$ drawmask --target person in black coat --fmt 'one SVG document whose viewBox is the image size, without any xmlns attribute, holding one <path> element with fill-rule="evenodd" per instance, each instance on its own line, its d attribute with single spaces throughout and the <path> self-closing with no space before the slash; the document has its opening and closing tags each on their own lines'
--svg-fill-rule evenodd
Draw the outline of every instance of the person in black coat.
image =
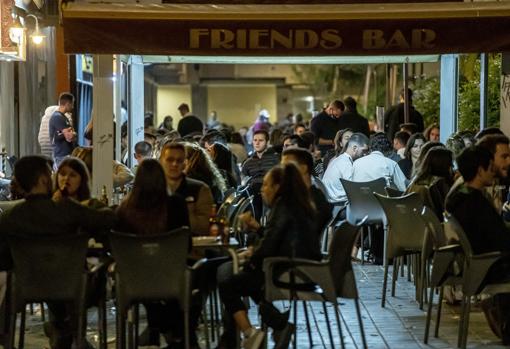
<svg viewBox="0 0 510 349">
<path fill-rule="evenodd" d="M 275 330 L 277 341 L 277 347 L 287 347 L 293 326 L 287 322 L 287 315 L 281 313 L 270 303 L 263 301 L 264 274 L 262 270 L 262 265 L 265 258 L 276 257 L 304 258 L 317 260 L 321 258 L 319 243 L 316 233 L 315 216 L 315 210 L 309 191 L 303 190 L 305 186 L 300 173 L 294 164 L 278 165 L 270 170 L 265 176 L 262 188 L 262 195 L 265 202 L 271 209 L 267 224 L 262 230 L 263 237 L 254 249 L 250 259 L 242 271 L 221 282 L 219 286 L 221 300 L 224 304 L 228 316 L 232 316 L 238 327 L 244 335 L 243 347 L 258 348 L 264 337 L 264 333 L 259 329 L 255 329 L 249 321 L 245 305 L 242 300 L 242 296 L 249 296 L 260 305 L 262 321 Z M 248 214 L 242 218 L 246 225 L 253 230 L 261 229 L 256 221 Z"/>
</svg>

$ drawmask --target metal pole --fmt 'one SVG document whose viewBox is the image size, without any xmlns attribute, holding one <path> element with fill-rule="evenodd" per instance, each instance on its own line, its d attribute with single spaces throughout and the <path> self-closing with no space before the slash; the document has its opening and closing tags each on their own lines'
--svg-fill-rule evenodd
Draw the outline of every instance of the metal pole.
<svg viewBox="0 0 510 349">
<path fill-rule="evenodd" d="M 488 62 L 489 58 L 487 53 L 481 53 L 480 56 L 480 130 L 481 130 L 487 127 L 487 115 L 488 107 L 487 103 L 488 99 Z"/>
<path fill-rule="evenodd" d="M 410 111 L 409 98 L 408 77 L 408 57 L 403 65 L 403 78 L 404 98 L 404 123 L 409 123 L 410 121 Z"/>
<path fill-rule="evenodd" d="M 386 93 L 385 108 L 388 109 L 391 105 L 392 104 L 391 95 L 392 91 L 391 90 L 391 66 L 390 64 L 386 64 Z"/>
</svg>

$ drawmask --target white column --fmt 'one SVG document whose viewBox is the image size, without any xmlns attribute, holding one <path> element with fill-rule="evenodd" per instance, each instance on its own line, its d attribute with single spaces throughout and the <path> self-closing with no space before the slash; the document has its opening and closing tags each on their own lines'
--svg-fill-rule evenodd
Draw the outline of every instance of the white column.
<svg viewBox="0 0 510 349">
<path fill-rule="evenodd" d="M 510 53 L 502 53 L 502 60 L 501 69 L 502 73 L 501 80 L 501 84 L 500 113 L 500 128 L 506 135 L 510 135 Z"/>
<path fill-rule="evenodd" d="M 133 167 L 136 163 L 134 157 L 134 147 L 136 143 L 144 140 L 144 70 L 143 61 L 141 56 L 130 56 L 129 62 L 128 99 L 128 166 Z"/>
<path fill-rule="evenodd" d="M 121 101 L 122 97 L 121 91 L 122 77 L 122 64 L 120 55 L 115 55 L 115 82 L 114 86 L 115 90 L 114 94 L 115 116 L 115 142 L 114 140 L 115 148 L 115 160 L 122 161 L 121 156 L 121 137 L 122 115 Z"/>
<path fill-rule="evenodd" d="M 109 55 L 94 55 L 93 62 L 93 112 L 93 154 L 92 195 L 100 198 L 102 186 L 106 186 L 108 197 L 111 199 L 113 188 L 113 128 L 113 61 L 113 56 Z"/>
<path fill-rule="evenodd" d="M 458 109 L 458 55 L 456 54 L 441 55 L 440 96 L 440 126 L 441 132 L 440 140 L 443 144 L 451 134 L 457 131 Z"/>
</svg>

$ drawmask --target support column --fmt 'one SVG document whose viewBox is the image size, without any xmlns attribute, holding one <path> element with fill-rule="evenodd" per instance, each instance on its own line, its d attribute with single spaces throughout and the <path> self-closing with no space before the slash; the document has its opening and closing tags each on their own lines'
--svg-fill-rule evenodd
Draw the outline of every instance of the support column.
<svg viewBox="0 0 510 349">
<path fill-rule="evenodd" d="M 444 143 L 451 134 L 457 131 L 458 123 L 458 55 L 456 54 L 441 55 L 440 92 L 440 126 L 441 132 L 440 141 Z"/>
<path fill-rule="evenodd" d="M 136 164 L 136 160 L 134 158 L 134 147 L 136 143 L 144 140 L 144 68 L 143 61 L 141 56 L 130 56 L 128 64 L 128 69 L 129 73 L 128 78 L 128 165 L 131 169 Z"/>
<path fill-rule="evenodd" d="M 488 73 L 489 57 L 487 53 L 481 53 L 480 56 L 480 130 L 481 130 L 487 127 L 488 113 Z"/>
<path fill-rule="evenodd" d="M 510 135 L 510 52 L 502 53 L 501 75 L 501 84 L 500 111 L 500 128 L 506 135 Z"/>
<path fill-rule="evenodd" d="M 122 115 L 122 108 L 121 104 L 122 96 L 121 90 L 122 78 L 122 64 L 120 55 L 115 55 L 115 82 L 114 86 L 115 124 L 115 142 L 114 140 L 115 148 L 115 154 L 114 159 L 118 161 L 122 161 L 121 156 L 121 137 Z"/>
<path fill-rule="evenodd" d="M 196 84 L 191 84 L 191 113 L 196 116 L 200 118 L 205 124 L 208 120 L 208 91 L 207 86 Z"/>
<path fill-rule="evenodd" d="M 108 197 L 111 199 L 113 188 L 112 164 L 113 160 L 113 121 L 112 117 L 113 113 L 113 56 L 109 55 L 94 55 L 93 62 L 93 82 L 94 86 L 93 91 L 93 131 L 94 147 L 93 154 L 92 195 L 100 198 L 102 186 L 106 186 Z"/>
</svg>

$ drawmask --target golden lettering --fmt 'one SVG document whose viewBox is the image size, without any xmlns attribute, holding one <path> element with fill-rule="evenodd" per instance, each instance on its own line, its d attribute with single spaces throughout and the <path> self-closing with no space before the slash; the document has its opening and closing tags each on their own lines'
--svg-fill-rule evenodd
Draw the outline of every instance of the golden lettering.
<svg viewBox="0 0 510 349">
<path fill-rule="evenodd" d="M 190 29 L 190 40 L 189 44 L 190 48 L 195 49 L 201 48 L 200 47 L 200 37 L 203 36 L 208 36 L 209 34 L 209 30 L 207 29 Z"/>
<path fill-rule="evenodd" d="M 342 44 L 342 39 L 340 35 L 338 30 L 330 29 L 329 29 L 322 31 L 321 34 L 320 46 L 325 49 L 334 49 L 339 48 Z"/>
<path fill-rule="evenodd" d="M 241 29 L 236 31 L 236 41 L 237 45 L 236 47 L 240 49 L 246 49 L 247 35 L 247 34 L 245 29 Z"/>
<path fill-rule="evenodd" d="M 274 48 L 276 43 L 277 43 L 286 48 L 291 49 L 292 49 L 293 45 L 292 41 L 293 37 L 293 32 L 289 31 L 288 35 L 286 36 L 279 32 L 275 30 L 271 30 L 270 34 L 270 48 Z"/>
<path fill-rule="evenodd" d="M 229 30 L 219 29 L 213 29 L 211 32 L 211 48 L 217 49 L 218 48 L 222 48 L 229 49 L 234 47 L 233 40 L 234 42 L 234 34 L 233 32 Z"/>
<path fill-rule="evenodd" d="M 317 46 L 319 42 L 319 38 L 316 32 L 311 30 L 305 29 L 301 30 L 296 30 L 295 35 L 295 48 L 298 49 L 308 49 L 317 47 Z"/>
<path fill-rule="evenodd" d="M 418 49 L 423 48 L 430 49 L 435 47 L 435 43 L 436 35 L 435 31 L 428 29 L 412 29 L 412 37 L 411 44 L 413 48 Z"/>
<path fill-rule="evenodd" d="M 400 30 L 396 30 L 389 40 L 386 46 L 386 48 L 394 48 L 409 49 L 410 47 L 409 43 L 408 43 L 403 34 Z"/>
<path fill-rule="evenodd" d="M 266 46 L 265 46 L 260 43 L 261 39 L 269 36 L 269 30 L 263 29 L 257 29 L 255 30 L 249 30 L 249 48 L 252 49 L 266 49 L 270 47 Z"/>
<path fill-rule="evenodd" d="M 369 29 L 371 30 L 364 30 L 363 33 L 363 48 L 366 49 L 380 49 L 384 48 L 386 42 L 383 36 L 384 32 L 381 30 L 375 30 Z"/>
</svg>

